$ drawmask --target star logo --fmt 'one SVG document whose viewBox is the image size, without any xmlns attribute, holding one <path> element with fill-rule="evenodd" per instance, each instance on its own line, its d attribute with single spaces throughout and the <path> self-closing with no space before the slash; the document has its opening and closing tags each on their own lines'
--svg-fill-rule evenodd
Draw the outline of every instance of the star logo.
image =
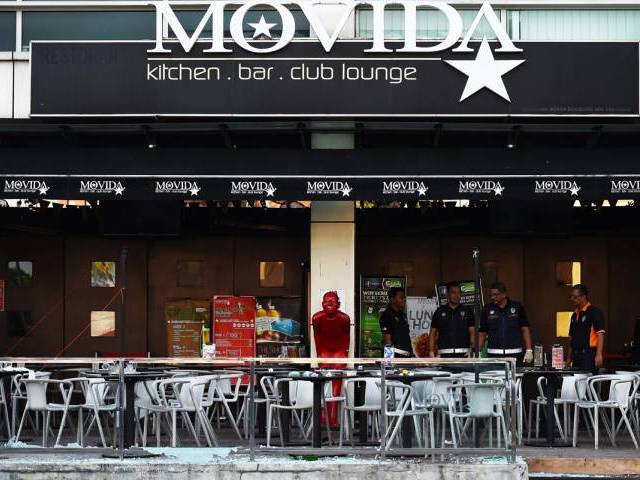
<svg viewBox="0 0 640 480">
<path fill-rule="evenodd" d="M 193 196 L 197 196 L 200 190 L 200 189 L 197 184 L 194 184 L 192 188 L 189 191 L 192 197 Z"/>
<path fill-rule="evenodd" d="M 506 189 L 499 184 L 494 188 L 494 196 L 502 196 L 502 192 Z"/>
<path fill-rule="evenodd" d="M 349 197 L 350 193 L 352 190 L 352 188 L 347 185 L 341 190 L 343 198 L 344 197 Z"/>
<path fill-rule="evenodd" d="M 41 195 L 45 195 L 48 191 L 50 187 L 47 186 L 46 183 L 43 183 L 41 187 L 38 190 Z"/>
<path fill-rule="evenodd" d="M 255 30 L 251 39 L 255 39 L 262 35 L 263 35 L 271 39 L 272 37 L 270 30 L 272 28 L 277 24 L 275 23 L 269 23 L 265 21 L 264 15 L 261 15 L 260 20 L 256 23 L 248 23 L 249 26 Z"/>
<path fill-rule="evenodd" d="M 581 189 L 581 187 L 578 187 L 577 184 L 574 183 L 573 187 L 569 189 L 570 195 L 573 196 L 578 196 L 578 193 Z"/>
<path fill-rule="evenodd" d="M 470 96 L 484 88 L 489 89 L 510 103 L 510 99 L 503 81 L 502 76 L 509 72 L 524 62 L 526 60 L 495 60 L 487 39 L 484 37 L 479 48 L 477 56 L 474 60 L 447 60 L 446 63 L 468 76 L 468 78 L 459 102 L 462 102 Z"/>
<path fill-rule="evenodd" d="M 125 189 L 125 187 L 121 185 L 119 185 L 114 188 L 114 194 L 117 195 L 122 195 L 122 194 Z"/>
<path fill-rule="evenodd" d="M 265 191 L 267 197 L 273 197 L 275 192 L 278 189 L 272 186 L 269 186 Z"/>
<path fill-rule="evenodd" d="M 428 187 L 425 187 L 423 186 L 417 189 L 418 196 L 426 196 L 426 193 L 428 189 Z"/>
</svg>

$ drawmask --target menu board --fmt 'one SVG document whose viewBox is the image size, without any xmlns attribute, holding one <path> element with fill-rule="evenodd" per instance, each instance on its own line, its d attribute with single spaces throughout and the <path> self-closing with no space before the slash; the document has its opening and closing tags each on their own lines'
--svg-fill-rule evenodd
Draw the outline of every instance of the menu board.
<svg viewBox="0 0 640 480">
<path fill-rule="evenodd" d="M 387 308 L 389 302 L 387 291 L 393 287 L 405 288 L 406 282 L 406 277 L 380 276 L 375 275 L 371 276 L 361 276 L 360 287 L 360 341 L 359 348 L 361 357 L 376 358 L 381 358 L 383 350 L 382 339 L 382 334 L 380 328 L 379 321 L 381 313 Z"/>
<path fill-rule="evenodd" d="M 216 355 L 220 357 L 254 357 L 256 352 L 256 335 L 255 331 L 256 301 L 254 297 L 225 296 L 214 296 L 213 301 L 213 322 L 214 342 L 216 346 Z"/>
<path fill-rule="evenodd" d="M 201 355 L 200 351 L 201 343 L 202 323 L 193 321 L 167 321 L 167 340 L 168 356 L 173 357 L 198 357 Z"/>
<path fill-rule="evenodd" d="M 167 301 L 165 308 L 165 316 L 167 324 L 167 355 L 173 357 L 197 357 L 201 356 L 202 335 L 203 328 L 210 326 L 210 304 L 208 300 L 180 299 Z"/>
</svg>

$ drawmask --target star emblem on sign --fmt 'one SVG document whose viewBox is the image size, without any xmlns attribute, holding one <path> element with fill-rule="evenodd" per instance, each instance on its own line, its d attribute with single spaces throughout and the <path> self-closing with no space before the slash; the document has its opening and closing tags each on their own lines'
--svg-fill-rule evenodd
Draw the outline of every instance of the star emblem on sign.
<svg viewBox="0 0 640 480">
<path fill-rule="evenodd" d="M 192 197 L 193 196 L 197 196 L 200 190 L 200 188 L 196 185 L 194 183 L 194 185 L 189 191 Z"/>
<path fill-rule="evenodd" d="M 500 185 L 497 185 L 494 189 L 494 196 L 502 196 L 502 194 L 505 189 L 505 188 Z"/>
<path fill-rule="evenodd" d="M 120 185 L 114 188 L 114 194 L 117 195 L 122 195 L 122 194 L 125 189 L 126 188 Z"/>
<path fill-rule="evenodd" d="M 509 102 L 510 99 L 503 81 L 502 76 L 521 65 L 525 60 L 495 60 L 488 41 L 485 36 L 480 45 L 476 58 L 473 60 L 446 60 L 445 62 L 466 75 L 468 78 L 461 96 L 459 102 L 461 102 L 482 89 L 487 88 Z"/>
<path fill-rule="evenodd" d="M 428 187 L 422 187 L 417 189 L 418 195 L 419 196 L 426 196 L 426 193 L 428 189 Z"/>
<path fill-rule="evenodd" d="M 49 188 L 46 184 L 42 186 L 38 189 L 38 190 L 41 195 L 45 195 L 48 191 L 50 187 Z"/>
<path fill-rule="evenodd" d="M 260 20 L 256 23 L 248 23 L 249 26 L 255 30 L 251 39 L 255 39 L 262 35 L 263 35 L 271 39 L 272 37 L 270 29 L 277 25 L 274 23 L 270 23 L 266 22 L 264 15 L 261 15 Z"/>
<path fill-rule="evenodd" d="M 352 190 L 352 188 L 347 185 L 341 190 L 343 198 L 344 197 L 349 197 L 350 193 Z"/>
<path fill-rule="evenodd" d="M 267 197 L 273 197 L 275 192 L 278 189 L 270 185 L 265 191 Z"/>
<path fill-rule="evenodd" d="M 578 193 L 581 189 L 581 187 L 578 187 L 576 184 L 575 186 L 569 189 L 571 197 L 572 196 L 578 196 Z"/>
</svg>

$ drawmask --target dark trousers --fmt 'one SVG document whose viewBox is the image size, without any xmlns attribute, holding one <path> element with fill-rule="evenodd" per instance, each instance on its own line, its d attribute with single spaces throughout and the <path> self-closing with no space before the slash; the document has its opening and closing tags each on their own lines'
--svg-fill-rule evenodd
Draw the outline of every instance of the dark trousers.
<svg viewBox="0 0 640 480">
<path fill-rule="evenodd" d="M 574 369 L 592 372 L 593 374 L 597 373 L 595 362 L 596 349 L 592 348 L 580 350 L 572 350 L 572 365 Z"/>
<path fill-rule="evenodd" d="M 490 358 L 516 358 L 517 362 L 516 365 L 519 367 L 523 366 L 523 362 L 524 352 L 520 352 L 522 353 L 514 354 L 493 354 L 489 353 L 488 356 Z"/>
<path fill-rule="evenodd" d="M 440 357 L 443 358 L 466 358 L 466 354 L 464 353 L 448 353 L 446 354 L 440 354 Z"/>
</svg>

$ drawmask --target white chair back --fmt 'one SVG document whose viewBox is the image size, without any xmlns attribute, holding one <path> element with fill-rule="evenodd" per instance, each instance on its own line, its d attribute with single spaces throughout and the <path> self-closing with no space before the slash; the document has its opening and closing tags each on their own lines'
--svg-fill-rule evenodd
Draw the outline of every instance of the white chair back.
<svg viewBox="0 0 640 480">
<path fill-rule="evenodd" d="M 376 378 L 360 378 L 358 379 L 348 379 L 344 382 L 346 386 L 345 390 L 346 400 L 346 405 L 348 408 L 352 408 L 356 406 L 355 399 L 355 387 L 356 383 L 363 384 L 365 389 L 364 394 L 363 404 L 357 406 L 362 408 L 374 410 L 382 407 L 380 383 L 380 379 Z"/>
<path fill-rule="evenodd" d="M 24 382 L 26 391 L 28 405 L 31 410 L 46 410 L 48 405 L 46 396 L 47 386 L 48 385 L 46 381 L 41 381 L 34 379 L 29 379 Z"/>
<path fill-rule="evenodd" d="M 291 405 L 297 409 L 307 409 L 313 407 L 313 383 L 309 381 L 299 380 L 290 381 L 288 385 Z"/>
</svg>

